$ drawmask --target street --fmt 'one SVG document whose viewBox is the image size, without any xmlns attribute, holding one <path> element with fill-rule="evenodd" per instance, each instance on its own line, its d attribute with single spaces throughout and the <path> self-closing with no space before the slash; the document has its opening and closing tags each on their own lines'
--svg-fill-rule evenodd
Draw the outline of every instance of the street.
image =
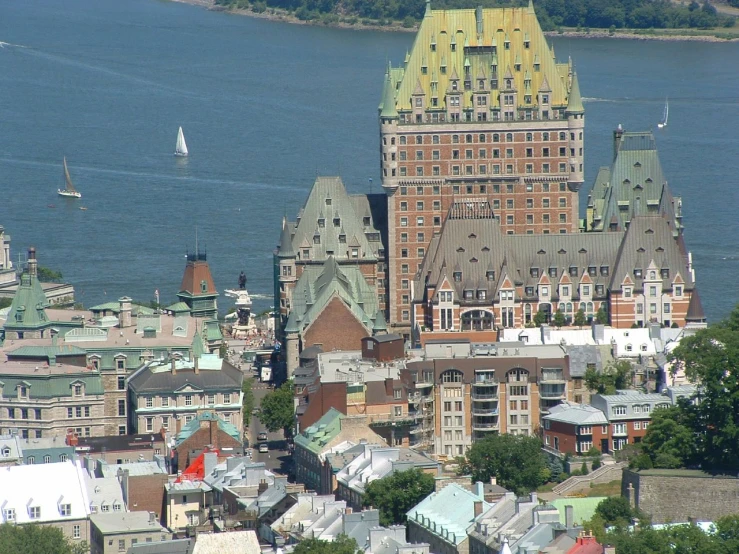
<svg viewBox="0 0 739 554">
<path fill-rule="evenodd" d="M 288 475 L 291 470 L 291 460 L 290 455 L 287 451 L 287 444 L 281 431 L 273 433 L 268 432 L 266 428 L 256 416 L 252 416 L 247 436 L 249 440 L 249 447 L 252 452 L 254 461 L 259 462 L 264 462 L 267 468 L 277 473 L 284 475 Z M 259 407 L 262 399 L 266 394 L 272 390 L 268 384 L 256 381 L 253 388 L 255 400 L 255 406 Z M 262 432 L 266 432 L 268 436 L 267 443 L 269 447 L 269 453 L 258 453 L 258 444 L 265 441 L 258 441 L 257 436 Z"/>
</svg>

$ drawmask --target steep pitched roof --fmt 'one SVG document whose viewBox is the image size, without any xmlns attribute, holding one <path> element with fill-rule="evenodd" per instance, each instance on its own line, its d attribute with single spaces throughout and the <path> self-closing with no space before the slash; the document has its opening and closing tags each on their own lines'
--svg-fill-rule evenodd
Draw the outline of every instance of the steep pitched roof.
<svg viewBox="0 0 739 554">
<path fill-rule="evenodd" d="M 704 313 L 701 300 L 697 288 L 692 292 L 686 316 L 686 322 L 699 322 L 701 323 L 706 322 L 706 317 Z"/>
<path fill-rule="evenodd" d="M 293 247 L 291 233 L 287 221 L 283 217 L 283 221 L 278 253 L 278 258 L 291 258 L 295 257 L 295 250 Z"/>
<path fill-rule="evenodd" d="M 339 265 L 335 257 L 331 256 L 321 265 L 306 266 L 293 291 L 292 308 L 286 326 L 286 332 L 297 332 L 306 330 L 334 297 L 339 297 L 351 312 L 367 329 L 369 335 L 379 312 L 379 307 L 376 292 L 367 283 L 358 266 L 352 265 Z"/>
<path fill-rule="evenodd" d="M 38 279 L 36 275 L 26 272 L 21 276 L 20 283 L 12 302 L 5 325 L 5 329 L 37 329 L 47 327 L 51 325 L 45 312 L 48 302 Z"/>
<path fill-rule="evenodd" d="M 355 204 L 347 192 L 340 177 L 317 177 L 306 202 L 301 210 L 297 223 L 293 225 L 291 244 L 300 259 L 300 250 L 311 249 L 310 260 L 326 260 L 330 255 L 340 260 L 360 259 L 365 260 L 376 260 L 376 248 L 370 244 L 365 233 L 364 218 L 370 216 L 356 211 Z M 356 246 L 359 250 L 358 257 L 353 258 L 349 242 L 356 241 Z M 372 227 L 366 231 L 379 232 Z"/>
<path fill-rule="evenodd" d="M 503 76 L 507 69 L 515 68 L 508 78 L 514 81 L 510 87 L 523 92 L 530 80 L 530 90 L 538 91 L 545 78 L 551 88 L 550 102 L 553 106 L 566 107 L 568 99 L 568 64 L 557 64 L 549 48 L 534 11 L 524 7 L 513 8 L 427 10 L 416 35 L 413 47 L 402 68 L 390 72 L 391 85 L 395 85 L 394 106 L 396 111 L 412 110 L 411 99 L 418 84 L 428 97 L 441 96 L 438 109 L 445 110 L 444 94 L 439 95 L 438 91 L 452 91 L 451 81 L 461 78 L 470 82 L 473 90 L 478 90 L 478 75 Z M 465 88 L 458 86 L 464 108 L 472 107 L 473 95 L 462 92 Z M 496 108 L 499 104 L 498 94 L 490 96 L 490 104 Z M 380 109 L 389 113 L 388 100 L 384 99 Z M 488 79 L 485 90 L 490 91 Z M 532 106 L 537 101 L 534 95 Z"/>
<path fill-rule="evenodd" d="M 580 93 L 579 83 L 576 72 L 574 72 L 572 78 L 570 93 L 566 110 L 567 113 L 580 114 L 584 113 L 584 108 Z"/>
<path fill-rule="evenodd" d="M 180 289 L 180 292 L 184 292 L 194 296 L 212 295 L 217 293 L 207 261 L 205 253 L 198 253 L 196 254 L 188 254 L 187 262 Z"/>
<path fill-rule="evenodd" d="M 189 423 L 185 425 L 177 435 L 176 440 L 176 445 L 178 446 L 199 430 L 203 421 L 209 421 L 216 420 L 220 431 L 226 433 L 239 442 L 241 439 L 241 435 L 237 427 L 230 423 L 225 421 L 212 412 L 202 412 L 197 414 Z"/>
</svg>

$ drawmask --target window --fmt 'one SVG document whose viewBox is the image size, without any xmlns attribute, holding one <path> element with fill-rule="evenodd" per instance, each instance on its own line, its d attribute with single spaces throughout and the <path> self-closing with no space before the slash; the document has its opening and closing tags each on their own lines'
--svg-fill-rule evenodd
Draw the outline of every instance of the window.
<svg viewBox="0 0 739 554">
<path fill-rule="evenodd" d="M 118 542 L 118 551 L 120 552 L 124 552 L 126 549 L 125 543 L 126 543 L 125 539 L 119 539 Z"/>
<path fill-rule="evenodd" d="M 145 405 L 148 409 L 149 408 L 153 407 L 153 397 L 146 397 L 145 401 Z"/>
<path fill-rule="evenodd" d="M 15 509 L 9 508 L 7 509 L 3 509 L 3 515 L 5 522 L 11 522 L 16 520 L 15 513 Z"/>
<path fill-rule="evenodd" d="M 161 398 L 161 406 L 164 407 L 169 407 L 169 397 L 165 396 L 164 396 L 162 397 Z"/>
<path fill-rule="evenodd" d="M 117 379 L 117 390 L 125 390 L 126 386 L 125 383 L 125 376 L 118 376 Z"/>
<path fill-rule="evenodd" d="M 614 406 L 612 409 L 614 415 L 626 415 L 626 406 L 624 405 L 620 405 L 618 406 Z"/>
<path fill-rule="evenodd" d="M 626 424 L 624 423 L 615 423 L 617 424 L 613 424 L 613 434 L 616 435 L 623 435 L 627 433 L 626 428 Z"/>
<path fill-rule="evenodd" d="M 210 405 L 214 405 L 215 403 L 215 395 L 213 394 L 208 394 L 207 397 L 207 404 Z"/>
<path fill-rule="evenodd" d="M 153 418 L 151 417 L 147 417 L 146 419 L 145 417 L 146 427 L 146 431 L 149 432 L 153 432 Z"/>
<path fill-rule="evenodd" d="M 51 456 L 47 454 L 47 455 L 44 456 L 44 463 L 51 463 Z M 66 514 L 61 514 L 64 515 Z"/>
<path fill-rule="evenodd" d="M 119 425 L 118 428 L 118 435 L 120 436 L 124 436 L 127 434 L 127 430 L 126 425 Z"/>
<path fill-rule="evenodd" d="M 185 405 L 187 406 L 191 406 L 192 404 L 192 395 L 185 395 Z"/>
<path fill-rule="evenodd" d="M 38 506 L 31 506 L 29 509 L 29 515 L 30 519 L 39 519 L 40 517 L 41 512 L 41 508 Z"/>
<path fill-rule="evenodd" d="M 223 398 L 223 403 L 226 404 L 231 404 L 231 394 L 229 393 L 224 393 Z"/>
<path fill-rule="evenodd" d="M 633 421 L 633 426 L 634 430 L 640 430 L 641 428 L 641 422 L 639 421 L 635 421 L 634 423 Z"/>
<path fill-rule="evenodd" d="M 70 516 L 71 514 L 71 504 L 61 504 L 60 507 L 60 514 L 63 516 Z"/>
</svg>

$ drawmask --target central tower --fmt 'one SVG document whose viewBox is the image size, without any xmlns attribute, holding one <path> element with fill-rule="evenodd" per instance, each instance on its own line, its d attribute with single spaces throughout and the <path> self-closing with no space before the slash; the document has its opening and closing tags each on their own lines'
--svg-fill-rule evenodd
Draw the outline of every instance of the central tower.
<svg viewBox="0 0 739 554">
<path fill-rule="evenodd" d="M 412 48 L 401 67 L 387 69 L 379 113 L 382 184 L 388 197 L 389 299 L 390 324 L 394 331 L 409 334 L 411 284 L 434 234 L 439 232 L 452 203 L 467 198 L 488 199 L 504 234 L 541 234 L 578 232 L 578 192 L 584 180 L 583 169 L 584 113 L 577 78 L 571 62 L 558 63 L 544 36 L 531 3 L 528 7 L 454 10 L 431 10 L 429 2 Z"/>
</svg>

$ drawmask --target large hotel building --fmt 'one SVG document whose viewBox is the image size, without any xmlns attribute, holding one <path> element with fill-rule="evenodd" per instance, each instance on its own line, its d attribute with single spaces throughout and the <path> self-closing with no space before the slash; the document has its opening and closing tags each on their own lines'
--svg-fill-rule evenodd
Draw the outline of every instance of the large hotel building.
<svg viewBox="0 0 739 554">
<path fill-rule="evenodd" d="M 390 327 L 408 335 L 411 323 L 412 282 L 435 233 L 439 232 L 453 202 L 487 199 L 505 234 L 541 234 L 570 233 L 578 231 L 578 192 L 583 182 L 583 146 L 584 112 L 576 76 L 571 63 L 557 63 L 538 22 L 532 4 L 524 8 L 433 10 L 428 6 L 412 48 L 401 67 L 389 67 L 379 112 L 381 135 L 381 165 L 383 186 L 388 198 L 388 298 Z"/>
</svg>

